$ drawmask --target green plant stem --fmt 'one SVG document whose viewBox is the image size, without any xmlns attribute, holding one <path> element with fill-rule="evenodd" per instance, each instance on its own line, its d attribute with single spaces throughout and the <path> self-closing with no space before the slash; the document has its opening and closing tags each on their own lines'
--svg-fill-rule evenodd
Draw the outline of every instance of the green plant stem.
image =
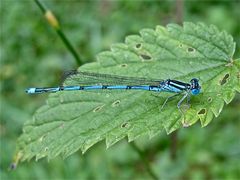
<svg viewBox="0 0 240 180">
<path fill-rule="evenodd" d="M 176 0 L 176 8 L 175 12 L 172 13 L 175 13 L 175 18 L 177 23 L 181 25 L 182 25 L 183 21 L 183 16 L 184 10 L 183 12 L 184 4 L 184 0 Z"/>
<path fill-rule="evenodd" d="M 170 149 L 170 156 L 172 160 L 175 160 L 177 157 L 177 152 L 178 138 L 178 133 L 179 132 L 175 131 L 174 132 L 170 134 L 170 142 L 171 140 Z"/>
<path fill-rule="evenodd" d="M 135 143 L 133 142 L 132 142 L 128 144 L 130 144 L 130 145 L 134 150 L 135 151 L 136 151 L 142 160 L 142 162 L 143 162 L 146 169 L 150 176 L 155 180 L 159 179 L 158 178 L 157 176 L 152 169 L 150 165 L 148 160 L 146 158 L 143 151 L 139 149 Z"/>
<path fill-rule="evenodd" d="M 60 25 L 59 25 L 58 21 L 52 12 L 46 8 L 46 6 L 39 0 L 35 0 L 36 3 L 43 13 L 47 19 L 50 25 L 54 28 L 58 35 L 61 39 L 69 51 L 70 51 L 74 58 L 76 62 L 79 66 L 83 64 L 83 61 L 77 53 L 75 49 L 74 49 L 72 45 L 62 30 Z"/>
</svg>

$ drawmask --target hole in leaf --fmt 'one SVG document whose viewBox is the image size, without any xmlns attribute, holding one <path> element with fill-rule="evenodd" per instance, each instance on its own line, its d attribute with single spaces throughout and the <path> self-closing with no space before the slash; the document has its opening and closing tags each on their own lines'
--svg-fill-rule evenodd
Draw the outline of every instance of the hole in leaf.
<svg viewBox="0 0 240 180">
<path fill-rule="evenodd" d="M 136 48 L 139 48 L 137 49 L 141 48 L 141 44 L 139 42 L 137 45 L 136 43 Z"/>
<path fill-rule="evenodd" d="M 227 81 L 227 80 L 230 76 L 228 73 L 226 74 L 225 75 L 221 81 L 220 80 L 220 85 L 224 85 Z"/>
<path fill-rule="evenodd" d="M 93 112 L 97 112 L 101 110 L 103 106 L 100 106 L 96 107 L 93 111 Z"/>
<path fill-rule="evenodd" d="M 120 126 L 123 128 L 124 128 L 128 127 L 128 123 L 126 123 L 128 122 L 124 123 Z"/>
<path fill-rule="evenodd" d="M 191 53 L 195 51 L 195 49 L 191 47 L 188 47 L 187 51 Z"/>
<path fill-rule="evenodd" d="M 201 109 L 198 113 L 199 115 L 204 114 L 206 113 L 206 109 Z"/>
<path fill-rule="evenodd" d="M 209 96 L 207 100 L 209 103 L 212 102 L 212 98 L 210 97 Z"/>
<path fill-rule="evenodd" d="M 113 105 L 111 106 L 115 107 L 119 105 L 120 104 L 120 100 L 117 100 L 111 104 Z"/>
<path fill-rule="evenodd" d="M 48 147 L 45 147 L 44 151 L 48 151 Z"/>
<path fill-rule="evenodd" d="M 151 56 L 144 54 L 140 54 L 141 58 L 143 58 L 145 60 L 151 60 L 152 59 Z"/>
<path fill-rule="evenodd" d="M 122 64 L 119 66 L 123 67 L 127 67 L 127 64 Z"/>
<path fill-rule="evenodd" d="M 183 44 L 179 44 L 179 48 L 182 48 L 183 46 Z"/>
</svg>

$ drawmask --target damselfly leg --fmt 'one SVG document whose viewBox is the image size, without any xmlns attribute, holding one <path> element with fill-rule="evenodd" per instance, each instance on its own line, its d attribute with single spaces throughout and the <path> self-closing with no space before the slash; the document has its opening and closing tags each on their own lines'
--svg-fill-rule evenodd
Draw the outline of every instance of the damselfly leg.
<svg viewBox="0 0 240 180">
<path fill-rule="evenodd" d="M 177 105 L 178 108 L 182 115 L 184 115 L 184 113 L 181 108 L 182 103 L 187 97 L 187 103 L 188 109 L 190 107 L 189 103 L 190 99 L 190 95 L 189 92 L 186 92 L 182 98 L 180 100 Z"/>
<path fill-rule="evenodd" d="M 181 114 L 185 114 L 184 113 L 181 108 L 181 106 L 184 100 L 187 98 L 187 109 L 191 108 L 190 107 L 190 102 L 189 104 L 190 100 L 190 96 L 189 92 L 185 92 L 187 93 L 185 94 L 184 95 L 180 100 L 177 105 L 177 107 L 181 113 Z M 181 94 L 183 93 L 180 93 L 176 94 L 167 98 L 164 102 L 160 109 L 161 112 L 163 108 L 164 108 L 168 101 L 172 100 L 173 98 L 180 95 Z"/>
<path fill-rule="evenodd" d="M 165 106 L 168 101 L 175 97 L 180 95 L 180 93 L 176 94 L 174 94 L 174 95 L 167 98 L 164 102 L 160 109 L 161 112 L 162 110 Z"/>
<path fill-rule="evenodd" d="M 188 93 L 187 100 L 187 104 L 188 110 L 190 107 L 190 95 L 191 97 L 190 93 Z"/>
</svg>

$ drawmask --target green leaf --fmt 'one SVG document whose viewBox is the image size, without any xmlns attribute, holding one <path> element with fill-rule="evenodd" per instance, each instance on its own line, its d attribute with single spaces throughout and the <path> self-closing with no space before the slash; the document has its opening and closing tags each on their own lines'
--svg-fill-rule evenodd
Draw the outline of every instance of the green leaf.
<svg viewBox="0 0 240 180">
<path fill-rule="evenodd" d="M 239 81 L 240 77 L 240 59 L 234 60 L 232 59 L 235 49 L 235 44 L 232 37 L 225 32 L 221 32 L 214 26 L 210 26 L 200 23 L 196 24 L 190 23 L 184 23 L 183 27 L 175 24 L 171 24 L 166 27 L 157 26 L 156 30 L 150 29 L 144 29 L 140 31 L 140 35 L 127 36 L 125 43 L 116 44 L 112 46 L 110 51 L 100 53 L 97 57 L 97 62 L 84 65 L 78 70 L 93 72 L 159 79 L 166 79 L 170 78 L 188 82 L 194 77 L 199 78 L 202 88 L 201 94 L 191 97 L 191 105 L 189 109 L 185 108 L 184 116 L 181 114 L 176 106 L 181 97 L 177 97 L 166 105 L 162 111 L 159 110 L 167 97 L 172 95 L 168 93 L 158 93 L 138 91 L 91 91 L 83 92 L 79 91 L 71 92 L 61 92 L 50 94 L 46 105 L 42 106 L 35 114 L 32 121 L 27 122 L 23 129 L 23 133 L 20 137 L 18 143 L 18 159 L 24 160 L 29 159 L 35 156 L 38 159 L 44 157 L 53 158 L 59 155 L 66 157 L 80 149 L 83 153 L 93 145 L 101 140 L 105 140 L 107 148 L 127 136 L 130 142 L 143 135 L 148 135 L 150 138 L 157 135 L 164 130 L 168 133 L 182 127 L 187 127 L 195 123 L 200 120 L 202 126 L 206 126 L 214 117 L 219 115 L 223 108 L 225 103 L 229 103 L 234 97 L 236 91 L 240 92 L 240 85 Z M 71 81 L 66 81 L 65 85 L 76 85 Z"/>
</svg>

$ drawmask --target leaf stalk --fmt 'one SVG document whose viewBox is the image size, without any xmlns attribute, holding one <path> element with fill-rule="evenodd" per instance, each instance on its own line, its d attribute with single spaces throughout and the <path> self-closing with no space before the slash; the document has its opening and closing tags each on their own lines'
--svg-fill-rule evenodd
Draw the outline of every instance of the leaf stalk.
<svg viewBox="0 0 240 180">
<path fill-rule="evenodd" d="M 134 142 L 130 142 L 132 143 L 129 143 L 133 150 L 137 152 L 142 161 L 144 165 L 146 170 L 148 173 L 152 178 L 152 179 L 157 180 L 158 180 L 158 178 L 156 174 L 154 172 L 149 163 L 149 162 L 145 156 L 143 151 L 140 149 L 139 148 Z"/>
</svg>

